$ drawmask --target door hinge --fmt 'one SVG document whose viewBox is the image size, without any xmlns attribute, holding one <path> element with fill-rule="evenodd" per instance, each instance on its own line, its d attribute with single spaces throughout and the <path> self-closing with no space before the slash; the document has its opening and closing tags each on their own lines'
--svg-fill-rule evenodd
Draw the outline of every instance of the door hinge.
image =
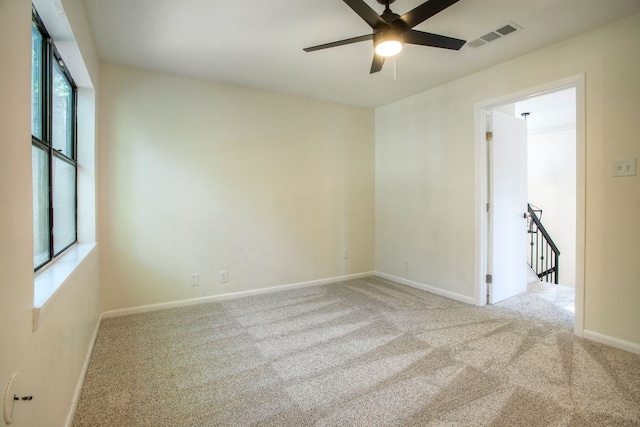
<svg viewBox="0 0 640 427">
<path fill-rule="evenodd" d="M 490 203 L 486 203 L 486 211 L 487 213 L 490 212 Z"/>
<path fill-rule="evenodd" d="M 486 131 L 486 141 L 492 141 L 493 137 L 493 132 L 488 131 L 487 133 Z"/>
<path fill-rule="evenodd" d="M 486 283 L 491 284 L 492 282 L 492 276 L 491 274 L 487 274 L 486 277 Z"/>
</svg>

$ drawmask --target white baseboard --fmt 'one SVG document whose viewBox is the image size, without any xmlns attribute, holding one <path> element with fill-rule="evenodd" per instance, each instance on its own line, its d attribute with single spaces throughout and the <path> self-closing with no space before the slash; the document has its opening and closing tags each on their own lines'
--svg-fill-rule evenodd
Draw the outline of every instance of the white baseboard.
<svg viewBox="0 0 640 427">
<path fill-rule="evenodd" d="M 85 357 L 85 360 L 75 388 L 74 393 L 65 424 L 66 427 L 71 427 L 73 422 L 84 383 L 97 337 L 102 317 L 103 316 L 99 316 L 96 323 L 91 341 Z"/>
<path fill-rule="evenodd" d="M 438 295 L 462 302 L 469 304 L 474 305 L 474 298 L 445 290 L 428 285 L 406 279 L 388 274 L 377 271 L 376 270 L 375 275 L 376 276 L 402 284 L 422 290 Z"/>
<path fill-rule="evenodd" d="M 593 341 L 604 344 L 623 350 L 637 354 L 640 354 L 640 344 L 620 339 L 585 329 L 583 335 L 584 338 Z"/>
<path fill-rule="evenodd" d="M 101 316 L 102 319 L 159 310 L 164 309 L 187 306 L 221 301 L 277 292 L 308 287 L 321 285 L 372 276 L 374 276 L 374 271 L 360 273 L 340 276 L 297 283 L 257 289 L 203 297 L 141 306 L 114 310 L 103 312 Z"/>
</svg>

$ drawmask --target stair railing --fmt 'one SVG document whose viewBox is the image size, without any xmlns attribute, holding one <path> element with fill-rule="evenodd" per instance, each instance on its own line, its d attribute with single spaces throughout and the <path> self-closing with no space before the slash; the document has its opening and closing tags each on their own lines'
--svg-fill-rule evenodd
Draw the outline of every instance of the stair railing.
<svg viewBox="0 0 640 427">
<path fill-rule="evenodd" d="M 530 252 L 528 261 L 529 265 L 534 271 L 539 279 L 558 284 L 559 272 L 559 261 L 560 251 L 541 222 L 542 210 L 529 204 L 527 217 L 528 227 L 528 231 L 530 238 Z"/>
</svg>

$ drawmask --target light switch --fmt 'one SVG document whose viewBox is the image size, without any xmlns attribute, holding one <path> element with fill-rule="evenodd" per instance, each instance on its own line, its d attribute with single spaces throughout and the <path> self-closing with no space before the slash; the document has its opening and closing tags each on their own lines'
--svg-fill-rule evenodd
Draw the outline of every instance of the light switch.
<svg viewBox="0 0 640 427">
<path fill-rule="evenodd" d="M 613 177 L 628 176 L 636 176 L 636 158 L 633 159 L 617 159 L 613 161 Z"/>
</svg>

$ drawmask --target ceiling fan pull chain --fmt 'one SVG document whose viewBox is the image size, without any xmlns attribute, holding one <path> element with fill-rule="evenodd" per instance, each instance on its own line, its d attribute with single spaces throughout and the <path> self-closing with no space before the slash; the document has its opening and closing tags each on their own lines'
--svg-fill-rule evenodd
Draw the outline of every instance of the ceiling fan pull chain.
<svg viewBox="0 0 640 427">
<path fill-rule="evenodd" d="M 393 59 L 394 65 L 394 81 L 397 81 L 397 71 L 396 62 L 396 58 L 394 55 Z"/>
</svg>

